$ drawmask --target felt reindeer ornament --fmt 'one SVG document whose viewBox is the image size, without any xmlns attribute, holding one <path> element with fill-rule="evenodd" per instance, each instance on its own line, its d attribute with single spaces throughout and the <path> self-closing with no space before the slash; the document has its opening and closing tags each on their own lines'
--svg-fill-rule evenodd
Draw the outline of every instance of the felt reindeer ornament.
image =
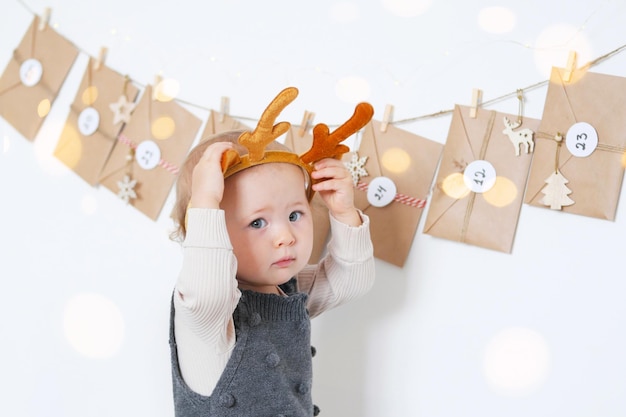
<svg viewBox="0 0 626 417">
<path fill-rule="evenodd" d="M 291 152 L 279 150 L 265 150 L 265 147 L 290 129 L 290 123 L 285 121 L 274 124 L 276 119 L 282 110 L 298 96 L 298 90 L 294 87 L 288 87 L 279 93 L 264 111 L 256 127 L 252 132 L 246 131 L 239 136 L 238 142 L 248 150 L 248 154 L 240 155 L 236 150 L 230 150 L 224 153 L 221 163 L 225 178 L 247 168 L 262 164 L 276 162 L 290 163 L 302 167 L 308 175 L 307 194 L 310 201 L 313 196 L 311 175 L 315 162 L 325 158 L 331 158 L 340 159 L 343 154 L 349 151 L 349 147 L 340 143 L 369 123 L 373 115 L 373 107 L 368 103 L 359 103 L 356 107 L 353 116 L 331 133 L 327 125 L 320 123 L 313 128 L 313 142 L 310 150 L 299 156 Z"/>
</svg>

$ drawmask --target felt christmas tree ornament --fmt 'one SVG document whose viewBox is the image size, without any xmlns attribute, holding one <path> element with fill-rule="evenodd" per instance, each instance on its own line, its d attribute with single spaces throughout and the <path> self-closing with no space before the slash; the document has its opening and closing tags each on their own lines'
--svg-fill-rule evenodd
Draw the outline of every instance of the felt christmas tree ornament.
<svg viewBox="0 0 626 417">
<path fill-rule="evenodd" d="M 293 152 L 278 150 L 265 150 L 265 147 L 290 129 L 290 122 L 280 122 L 275 124 L 276 119 L 282 110 L 298 96 L 298 90 L 294 87 L 288 87 L 280 92 L 265 109 L 256 127 L 252 132 L 248 131 L 242 133 L 238 138 L 238 142 L 249 151 L 246 155 L 240 155 L 236 150 L 230 150 L 224 153 L 221 163 L 225 178 L 243 170 L 260 164 L 281 162 L 294 164 L 304 169 L 309 178 L 307 185 L 307 195 L 310 200 L 314 194 L 311 187 L 310 175 L 314 168 L 315 163 L 325 158 L 331 158 L 340 159 L 343 154 L 349 151 L 349 147 L 340 143 L 369 123 L 373 115 L 373 107 L 368 103 L 360 103 L 356 106 L 353 116 L 331 133 L 328 126 L 321 123 L 316 125 L 313 130 L 313 143 L 310 150 L 299 156 Z"/>
</svg>

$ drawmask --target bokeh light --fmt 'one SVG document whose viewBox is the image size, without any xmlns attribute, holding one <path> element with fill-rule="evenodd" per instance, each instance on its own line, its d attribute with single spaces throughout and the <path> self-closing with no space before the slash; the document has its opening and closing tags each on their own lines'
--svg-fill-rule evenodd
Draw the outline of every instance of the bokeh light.
<svg viewBox="0 0 626 417">
<path fill-rule="evenodd" d="M 499 394 L 514 397 L 526 396 L 540 387 L 547 377 L 550 366 L 550 354 L 548 346 L 545 340 L 540 334 L 533 330 L 521 327 L 512 327 L 503 330 L 492 338 L 485 349 L 483 367 L 485 378 L 492 389 Z"/>
<path fill-rule="evenodd" d="M 535 64 L 539 72 L 547 79 L 550 77 L 551 69 L 553 66 L 562 68 L 566 66 L 570 50 L 577 53 L 578 67 L 592 59 L 592 49 L 590 43 L 585 35 L 577 28 L 573 26 L 564 24 L 560 24 L 548 27 L 540 33 L 535 42 L 534 55 Z"/>
<path fill-rule="evenodd" d="M 449 175 L 443 180 L 441 187 L 444 193 L 450 197 L 456 199 L 461 199 L 465 197 L 469 194 L 471 190 L 466 186 L 463 173 L 457 172 Z"/>
<path fill-rule="evenodd" d="M 153 138 L 161 140 L 169 139 L 173 135 L 175 131 L 175 121 L 171 117 L 167 116 L 160 116 L 153 121 L 151 125 L 151 131 Z"/>
<path fill-rule="evenodd" d="M 37 112 L 40 118 L 45 118 L 48 114 L 50 111 L 51 107 L 51 103 L 49 99 L 44 99 L 42 100 L 41 100 L 37 108 Z"/>
<path fill-rule="evenodd" d="M 8 136 L 5 135 L 3 138 L 3 153 L 5 154 L 9 152 L 11 146 L 11 142 Z"/>
<path fill-rule="evenodd" d="M 510 32 L 515 28 L 516 22 L 516 16 L 510 9 L 503 7 L 488 7 L 481 10 L 478 15 L 478 24 L 481 29 L 487 32 L 499 34 Z"/>
<path fill-rule="evenodd" d="M 339 2 L 332 5 L 330 11 L 330 18 L 334 21 L 340 23 L 346 23 L 355 21 L 359 19 L 359 10 L 358 5 L 354 2 Z"/>
<path fill-rule="evenodd" d="M 178 81 L 172 78 L 168 78 L 160 81 L 154 88 L 154 96 L 156 100 L 163 102 L 168 102 L 176 98 L 180 91 L 180 85 Z"/>
<path fill-rule="evenodd" d="M 626 153 L 625 151 L 622 155 L 621 160 L 622 166 L 626 168 Z M 6 137 L 5 139 L 7 139 Z"/>
<path fill-rule="evenodd" d="M 381 0 L 382 6 L 391 13 L 397 16 L 408 18 L 418 16 L 425 13 L 430 7 L 432 3 L 432 0 Z"/>
<path fill-rule="evenodd" d="M 74 124 L 68 123 L 65 127 L 62 135 L 59 139 L 59 141 L 55 151 L 55 156 L 66 165 L 70 168 L 74 168 L 80 160 L 82 155 L 82 144 L 79 132 L 77 130 Z"/>
<path fill-rule="evenodd" d="M 93 214 L 97 211 L 98 205 L 98 203 L 96 197 L 91 193 L 89 193 L 84 195 L 81 201 L 81 208 L 84 213 L 89 215 Z"/>
<path fill-rule="evenodd" d="M 48 134 L 48 132 L 57 132 L 62 130 L 65 120 L 54 117 L 48 119 L 45 126 L 39 132 L 33 144 L 33 150 L 37 161 L 42 170 L 48 174 L 53 175 L 66 175 L 71 172 L 60 159 L 55 156 L 55 150 L 59 142 L 58 134 Z"/>
<path fill-rule="evenodd" d="M 494 186 L 489 190 L 483 193 L 482 194 L 484 199 L 490 204 L 496 207 L 505 207 L 512 203 L 516 198 L 518 194 L 517 187 L 513 181 L 505 177 L 497 176 Z"/>
<path fill-rule="evenodd" d="M 353 76 L 351 77 L 346 77 L 341 79 L 336 83 L 335 90 L 338 97 L 343 101 L 354 104 L 367 100 L 370 95 L 370 86 L 368 81 L 361 77 Z"/>
<path fill-rule="evenodd" d="M 394 173 L 399 174 L 403 173 L 407 171 L 411 164 L 411 158 L 409 154 L 404 150 L 399 148 L 391 148 L 384 152 L 381 158 L 381 163 L 385 169 L 389 171 Z"/>
<path fill-rule="evenodd" d="M 115 355 L 121 347 L 124 337 L 124 322 L 123 317 L 117 306 L 110 300 L 102 295 L 91 293 L 81 293 L 70 299 L 66 305 L 64 315 L 64 333 L 71 346 L 79 353 L 90 358 L 106 358 Z"/>
<path fill-rule="evenodd" d="M 85 106 L 91 106 L 97 100 L 98 96 L 98 88 L 95 86 L 88 86 L 83 92 L 82 97 L 82 101 Z"/>
</svg>

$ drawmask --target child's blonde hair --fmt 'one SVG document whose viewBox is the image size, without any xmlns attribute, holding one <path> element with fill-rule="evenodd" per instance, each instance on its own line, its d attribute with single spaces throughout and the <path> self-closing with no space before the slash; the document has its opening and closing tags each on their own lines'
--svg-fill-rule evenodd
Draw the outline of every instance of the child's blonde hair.
<svg viewBox="0 0 626 417">
<path fill-rule="evenodd" d="M 249 152 L 245 147 L 238 143 L 238 138 L 244 131 L 229 131 L 214 135 L 202 141 L 192 149 L 183 163 L 176 184 L 176 194 L 174 206 L 171 213 L 171 217 L 174 222 L 174 230 L 171 234 L 171 239 L 179 242 L 185 239 L 186 233 L 186 226 L 185 221 L 186 213 L 191 197 L 193 171 L 208 146 L 217 142 L 232 142 L 235 146 L 235 150 L 242 156 Z M 276 141 L 272 141 L 266 148 L 268 150 L 278 150 L 290 152 L 288 147 Z"/>
</svg>

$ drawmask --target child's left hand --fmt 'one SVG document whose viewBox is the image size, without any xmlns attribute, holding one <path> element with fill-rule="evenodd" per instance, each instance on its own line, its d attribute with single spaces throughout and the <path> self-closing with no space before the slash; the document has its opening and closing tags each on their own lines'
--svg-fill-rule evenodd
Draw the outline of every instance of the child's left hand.
<svg viewBox="0 0 626 417">
<path fill-rule="evenodd" d="M 332 216 L 339 221 L 350 226 L 358 226 L 362 224 L 361 218 L 357 210 L 354 205 L 354 189 L 351 175 L 343 163 L 339 160 L 331 158 L 326 158 L 317 162 L 311 175 L 313 179 L 320 181 L 313 185 L 313 190 L 319 193 L 329 210 Z"/>
</svg>

